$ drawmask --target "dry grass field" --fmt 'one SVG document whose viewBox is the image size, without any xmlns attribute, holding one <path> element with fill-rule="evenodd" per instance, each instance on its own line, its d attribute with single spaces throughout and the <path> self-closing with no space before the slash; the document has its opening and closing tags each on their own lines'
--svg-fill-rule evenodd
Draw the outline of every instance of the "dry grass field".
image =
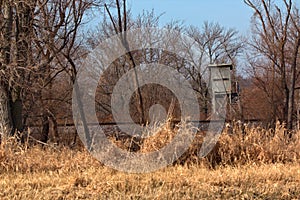
<svg viewBox="0 0 300 200">
<path fill-rule="evenodd" d="M 243 127 L 236 125 L 229 130 L 224 130 L 216 147 L 206 158 L 199 159 L 196 155 L 196 151 L 201 142 L 201 137 L 197 137 L 189 152 L 182 156 L 178 162 L 173 165 L 152 173 L 140 174 L 130 174 L 121 172 L 108 168 L 92 157 L 82 148 L 73 149 L 66 147 L 32 145 L 28 146 L 18 144 L 15 138 L 11 138 L 1 144 L 0 151 L 0 199 L 300 199 L 300 132 L 294 132 L 290 138 L 285 135 L 286 130 L 278 123 L 275 129 L 266 130 L 261 128 Z"/>
</svg>

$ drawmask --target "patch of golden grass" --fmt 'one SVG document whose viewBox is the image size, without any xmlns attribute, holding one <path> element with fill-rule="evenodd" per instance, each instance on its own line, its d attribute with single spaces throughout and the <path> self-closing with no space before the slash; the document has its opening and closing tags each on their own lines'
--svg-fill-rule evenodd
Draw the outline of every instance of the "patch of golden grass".
<svg viewBox="0 0 300 200">
<path fill-rule="evenodd" d="M 156 124 L 155 123 L 153 127 L 146 128 L 146 130 L 143 134 L 146 136 L 141 145 L 141 147 L 140 151 L 144 153 L 155 151 L 159 150 L 168 144 L 173 140 L 177 133 L 179 127 L 172 127 L 171 124 L 171 118 L 164 123 L 160 124 Z M 186 129 L 184 134 L 189 134 L 191 130 Z"/>
<path fill-rule="evenodd" d="M 179 165 L 167 168 L 153 173 L 143 174 L 128 174 L 116 171 L 99 165 L 95 166 L 91 166 L 87 163 L 79 162 L 77 168 L 73 168 L 65 166 L 58 169 L 49 169 L 41 171 L 31 172 L 24 172 L 4 173 L 0 175 L 0 198 L 3 199 L 238 199 L 280 199 L 297 199 L 300 195 L 300 174 L 299 165 L 285 164 L 251 165 L 233 168 L 229 167 L 220 168 L 217 170 L 210 170 L 207 168 L 200 168 L 197 166 L 183 166 Z"/>
<path fill-rule="evenodd" d="M 255 163 L 298 163 L 300 160 L 300 132 L 298 131 L 291 132 L 290 135 L 283 125 L 278 122 L 277 121 L 275 129 L 270 129 L 266 130 L 262 128 L 258 127 L 253 127 L 246 125 L 242 127 L 240 124 L 234 124 L 229 134 L 227 129 L 222 133 L 220 137 L 216 147 L 212 153 L 213 159 L 220 161 L 218 164 L 229 165 L 241 165 Z"/>
<path fill-rule="evenodd" d="M 214 148 L 204 159 L 197 157 L 201 147 L 205 133 L 198 133 L 195 138 L 188 151 L 183 154 L 175 163 L 188 164 L 198 164 L 214 168 L 221 165 L 224 166 L 230 165 L 231 166 L 236 166 L 255 163 L 257 164 L 280 163 L 298 163 L 300 160 L 300 131 L 294 131 L 289 133 L 286 129 L 284 125 L 277 122 L 274 129 L 264 129 L 260 127 L 251 126 L 247 124 L 233 123 L 232 127 L 225 128 Z M 168 123 L 167 123 L 155 128 L 156 133 L 154 136 L 145 139 L 141 147 L 142 152 L 158 150 L 170 141 L 176 134 L 177 129 L 179 128 L 171 129 Z M 190 133 L 192 132 L 189 126 L 183 123 L 181 127 L 188 127 L 185 132 Z"/>
<path fill-rule="evenodd" d="M 275 129 L 264 130 L 258 127 L 254 128 L 248 126 L 242 127 L 237 124 L 222 133 L 215 149 L 205 158 L 198 158 L 197 154 L 204 136 L 199 134 L 194 141 L 188 152 L 184 154 L 176 164 L 152 173 L 142 174 L 126 174 L 103 166 L 84 149 L 73 149 L 66 147 L 44 146 L 37 145 L 33 146 L 20 145 L 14 137 L 2 142 L 0 149 L 0 199 L 255 199 L 298 199 L 300 195 L 300 168 L 299 157 L 300 147 L 299 132 L 293 133 L 291 138 L 287 137 L 285 127 L 278 123 Z M 163 134 L 169 133 L 175 134 L 163 128 L 155 130 L 165 130 Z M 150 149 L 156 144 L 146 143 Z M 152 142 L 157 141 L 152 137 Z M 162 144 L 160 139 L 158 145 Z"/>
<path fill-rule="evenodd" d="M 77 169 L 83 167 L 87 167 L 89 166 L 81 163 L 89 163 L 90 166 L 98 166 L 100 163 L 95 159 L 90 156 L 87 156 L 86 150 L 82 149 L 73 150 L 67 147 L 61 146 L 62 147 L 46 146 L 36 145 L 28 147 L 28 146 L 19 144 L 16 138 L 12 137 L 2 143 L 0 149 L 0 173 L 8 173 L 13 172 L 20 173 L 33 173 L 38 172 L 58 170 L 64 168 L 67 170 Z"/>
</svg>

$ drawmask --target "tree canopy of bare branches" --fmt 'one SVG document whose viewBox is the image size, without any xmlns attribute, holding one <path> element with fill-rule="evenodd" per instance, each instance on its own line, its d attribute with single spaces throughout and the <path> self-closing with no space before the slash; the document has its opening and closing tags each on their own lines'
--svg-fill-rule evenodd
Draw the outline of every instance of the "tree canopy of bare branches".
<svg viewBox="0 0 300 200">
<path fill-rule="evenodd" d="M 293 127 L 295 105 L 295 89 L 296 85 L 299 81 L 299 77 L 300 71 L 299 66 L 300 30 L 299 10 L 293 2 L 292 0 L 283 0 L 276 3 L 270 0 L 260 0 L 258 1 L 250 0 L 243 1 L 251 8 L 253 9 L 252 26 L 253 38 L 248 42 L 252 52 L 248 54 L 252 71 L 252 75 L 256 78 L 258 86 L 266 93 L 273 108 L 270 113 L 273 119 L 278 118 L 286 121 L 289 129 Z"/>
</svg>

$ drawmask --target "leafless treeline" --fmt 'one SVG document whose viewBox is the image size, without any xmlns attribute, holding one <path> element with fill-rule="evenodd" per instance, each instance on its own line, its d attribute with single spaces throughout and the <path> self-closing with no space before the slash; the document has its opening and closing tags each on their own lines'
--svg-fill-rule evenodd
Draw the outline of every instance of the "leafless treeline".
<svg viewBox="0 0 300 200">
<path fill-rule="evenodd" d="M 57 135 L 57 123 L 72 122 L 71 100 L 73 84 L 82 59 L 103 40 L 116 34 L 136 28 L 154 27 L 159 26 L 160 17 L 151 12 L 144 12 L 134 18 L 127 9 L 125 0 L 108 1 L 100 0 L 28 0 L 1 0 L 0 27 L 0 78 L 0 131 L 4 137 L 21 131 L 29 124 L 41 125 L 42 129 L 43 140 L 46 142 L 50 126 Z M 204 69 L 210 63 L 232 63 L 236 67 L 240 65 L 239 56 L 247 55 L 251 82 L 266 98 L 260 100 L 262 105 L 267 104 L 269 109 L 262 111 L 273 119 L 279 118 L 288 122 L 288 127 L 292 128 L 296 110 L 295 103 L 296 99 L 295 90 L 298 86 L 299 67 L 300 25 L 300 19 L 298 9 L 291 0 L 281 0 L 279 4 L 275 4 L 270 0 L 245 0 L 245 4 L 252 8 L 254 12 L 252 19 L 252 39 L 242 39 L 236 30 L 224 27 L 216 23 L 204 22 L 202 27 L 189 26 L 180 22 L 171 22 L 165 25 L 165 28 L 182 32 L 195 40 L 194 46 L 199 54 L 196 61 L 191 59 L 188 63 L 182 57 L 157 49 L 148 49 L 130 52 L 114 61 L 99 81 L 99 86 L 97 90 L 96 107 L 99 120 L 111 120 L 111 109 L 110 104 L 113 87 L 125 73 L 143 63 L 159 63 L 172 66 L 190 82 L 198 96 L 202 117 L 208 118 L 210 110 L 210 102 L 208 86 L 205 81 L 207 73 Z M 158 103 L 168 110 L 174 96 L 167 88 L 153 85 L 148 85 L 140 88 L 132 99 L 132 116 L 136 122 L 144 123 L 149 120 L 149 110 L 152 105 Z M 95 15 L 101 20 L 96 29 L 87 30 L 85 24 L 89 22 L 90 17 Z M 246 114 L 251 115 L 251 106 L 247 106 L 249 102 L 242 102 Z M 249 90 L 244 100 L 255 100 Z M 187 56 L 194 53 L 186 46 Z M 174 116 L 181 114 L 178 109 L 174 109 Z M 123 34 L 123 41 L 126 48 L 126 34 Z M 239 79 L 234 68 L 234 78 Z"/>
</svg>

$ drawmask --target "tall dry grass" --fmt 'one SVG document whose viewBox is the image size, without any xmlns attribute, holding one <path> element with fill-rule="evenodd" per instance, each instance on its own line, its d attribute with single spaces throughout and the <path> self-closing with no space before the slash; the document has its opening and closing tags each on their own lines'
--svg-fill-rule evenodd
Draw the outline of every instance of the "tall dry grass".
<svg viewBox="0 0 300 200">
<path fill-rule="evenodd" d="M 221 135 L 217 145 L 211 155 L 214 159 L 219 161 L 219 164 L 226 165 L 237 165 L 253 163 L 283 163 L 300 162 L 300 131 L 295 131 L 289 132 L 285 127 L 285 125 L 277 122 L 274 129 L 266 129 L 259 127 L 252 127 L 249 125 L 242 125 L 238 123 L 233 124 L 233 127 L 229 129 L 225 129 Z"/>
<path fill-rule="evenodd" d="M 238 122 L 235 122 L 229 126 L 225 127 L 219 138 L 219 139 L 214 148 L 205 158 L 199 158 L 198 156 L 203 140 L 205 136 L 205 132 L 198 132 L 195 137 L 190 148 L 173 164 L 185 164 L 189 165 L 194 164 L 202 165 L 210 168 L 214 168 L 218 166 L 236 166 L 254 163 L 258 164 L 279 163 L 292 163 L 300 161 L 300 131 L 288 132 L 284 124 L 277 122 L 275 128 L 265 129 L 259 126 L 252 126 L 248 124 L 242 124 Z M 185 129 L 186 134 L 192 134 L 193 128 L 184 122 L 175 127 L 171 126 L 171 121 L 169 120 L 164 123 L 154 127 L 143 134 L 152 135 L 139 142 L 139 148 L 134 148 L 141 152 L 145 153 L 159 150 L 171 141 L 175 136 L 179 128 Z M 126 148 L 130 150 L 130 144 L 136 145 L 136 142 L 132 142 L 133 138 L 128 138 L 123 141 L 118 141 L 118 147 L 126 144 Z"/>
<path fill-rule="evenodd" d="M 300 159 L 300 131 L 295 131 L 288 135 L 284 125 L 277 122 L 275 129 L 268 129 L 235 123 L 230 127 L 225 128 L 221 134 L 217 143 L 213 150 L 204 158 L 199 158 L 198 156 L 205 134 L 204 132 L 198 132 L 189 148 L 173 165 L 198 165 L 210 168 L 215 168 L 219 166 L 238 166 L 251 164 L 290 163 L 299 163 Z M 28 171 L 45 170 L 53 168 L 60 168 L 63 163 L 71 168 L 78 167 L 75 163 L 65 163 L 65 160 L 81 160 L 77 163 L 87 162 L 98 166 L 99 162 L 91 157 L 87 157 L 88 152 L 81 146 L 74 149 L 66 146 L 55 146 L 50 144 L 45 146 L 39 145 L 30 145 L 28 141 L 24 144 L 20 144 L 18 138 L 12 137 L 4 141 L 0 145 L 0 172 L 11 171 Z M 187 134 L 192 134 L 192 127 L 184 123 L 174 127 L 168 122 L 150 128 L 145 134 L 151 134 L 151 136 L 137 142 L 135 138 L 130 137 L 116 138 L 110 138 L 117 146 L 127 150 L 145 153 L 158 150 L 170 142 L 175 136 L 179 128 L 184 128 Z"/>
<path fill-rule="evenodd" d="M 210 167 L 215 167 L 220 165 L 225 166 L 227 165 L 234 166 L 244 165 L 254 163 L 258 164 L 261 163 L 267 164 L 268 163 L 283 163 L 300 162 L 300 132 L 298 131 L 288 132 L 284 125 L 277 122 L 275 128 L 265 129 L 258 126 L 252 126 L 248 124 L 243 124 L 236 122 L 229 127 L 225 127 L 224 131 L 222 132 L 216 145 L 212 151 L 207 155 L 205 159 L 200 159 L 195 155 L 199 151 L 202 144 L 203 137 L 205 134 L 201 136 L 201 134 L 197 136 L 189 150 L 182 158 L 184 162 L 190 163 L 197 162 L 201 162 Z"/>
<path fill-rule="evenodd" d="M 11 137 L 3 140 L 0 146 L 0 173 L 18 172 L 23 173 L 33 173 L 37 172 L 58 170 L 62 168 L 69 170 L 81 168 L 87 168 L 90 166 L 96 166 L 101 165 L 97 160 L 90 156 L 86 156 L 89 154 L 84 148 L 80 147 L 73 149 L 69 148 L 69 147 L 49 145 L 40 145 L 38 144 L 32 145 L 27 142 L 25 144 L 21 144 L 17 137 Z"/>
<path fill-rule="evenodd" d="M 202 142 L 204 135 L 199 133 L 190 148 L 174 165 L 152 173 L 144 174 L 127 174 L 105 167 L 95 159 L 83 148 L 71 148 L 62 146 L 21 144 L 17 138 L 9 138 L 1 143 L 0 148 L 0 199 L 129 199 L 299 199 L 300 195 L 299 144 L 299 132 L 294 132 L 291 137 L 287 136 L 284 125 L 277 123 L 276 128 L 266 130 L 259 127 L 241 126 L 237 123 L 223 131 L 216 146 L 208 156 L 202 159 L 198 158 L 197 154 Z M 173 127 L 166 123 L 150 130 L 157 134 L 139 143 L 140 148 L 135 151 L 154 151 L 169 142 L 176 133 L 178 127 Z M 122 139 L 115 138 L 113 141 L 130 149 L 130 142 L 124 143 Z M 188 132 L 191 126 L 186 126 Z"/>
</svg>

